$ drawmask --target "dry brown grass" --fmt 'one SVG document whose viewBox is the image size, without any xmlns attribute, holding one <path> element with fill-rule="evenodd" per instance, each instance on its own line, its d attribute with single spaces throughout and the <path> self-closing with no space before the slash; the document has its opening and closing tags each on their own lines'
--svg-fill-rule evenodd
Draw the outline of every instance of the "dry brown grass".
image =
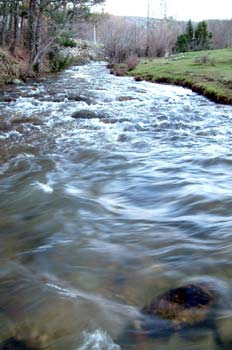
<svg viewBox="0 0 232 350">
<path fill-rule="evenodd" d="M 4 50 L 0 47 L 0 85 L 5 83 L 9 83 L 11 81 L 16 78 L 21 79 L 25 79 L 27 74 L 27 71 L 26 58 L 23 52 L 19 50 L 17 50 L 16 56 L 12 56 L 8 50 Z"/>
</svg>

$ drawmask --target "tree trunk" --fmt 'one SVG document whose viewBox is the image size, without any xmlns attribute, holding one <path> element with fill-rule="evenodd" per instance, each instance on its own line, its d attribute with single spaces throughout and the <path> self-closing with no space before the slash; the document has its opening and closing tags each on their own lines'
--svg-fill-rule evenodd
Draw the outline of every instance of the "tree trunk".
<svg viewBox="0 0 232 350">
<path fill-rule="evenodd" d="M 13 30 L 14 18 L 14 3 L 11 2 L 10 4 L 9 13 L 9 21 L 8 36 L 8 41 L 11 42 Z"/>
<path fill-rule="evenodd" d="M 36 4 L 36 0 L 30 0 L 29 3 L 29 16 L 28 21 L 29 39 L 29 66 L 31 67 L 33 62 L 36 55 L 36 8 L 37 10 Z"/>
<path fill-rule="evenodd" d="M 36 57 L 39 51 L 41 44 L 41 35 L 42 21 L 43 15 L 42 8 L 40 8 L 39 11 L 37 19 L 36 27 L 35 32 L 35 55 L 33 59 L 33 61 Z M 39 73 L 40 69 L 40 66 L 41 62 L 39 59 L 36 63 L 35 61 L 35 66 L 34 68 L 37 73 Z"/>
<path fill-rule="evenodd" d="M 19 2 L 17 1 L 16 0 L 12 6 L 13 6 L 13 39 L 12 43 L 11 48 L 10 50 L 13 55 L 15 54 L 15 50 L 17 46 L 18 42 L 19 32 Z"/>
<path fill-rule="evenodd" d="M 5 47 L 6 43 L 6 38 L 7 22 L 7 14 L 8 16 L 7 9 L 7 2 L 4 2 L 3 5 L 2 19 L 1 34 L 1 44 L 3 48 Z"/>
<path fill-rule="evenodd" d="M 25 19 L 24 14 L 21 15 L 20 26 L 20 38 L 23 38 L 24 28 L 24 17 Z"/>
<path fill-rule="evenodd" d="M 74 2 L 73 7 L 72 14 L 70 18 L 69 31 L 72 32 L 74 23 L 74 21 L 77 10 L 76 2 Z"/>
<path fill-rule="evenodd" d="M 66 18 L 67 12 L 67 0 L 63 0 L 63 12 L 64 18 Z"/>
</svg>

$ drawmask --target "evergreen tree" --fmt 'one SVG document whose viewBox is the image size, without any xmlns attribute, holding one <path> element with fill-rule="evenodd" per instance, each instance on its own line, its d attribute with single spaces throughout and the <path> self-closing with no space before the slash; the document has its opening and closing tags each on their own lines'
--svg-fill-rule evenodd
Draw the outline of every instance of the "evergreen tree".
<svg viewBox="0 0 232 350">
<path fill-rule="evenodd" d="M 186 32 L 186 33 L 178 36 L 177 39 L 175 47 L 176 51 L 179 52 L 194 51 L 207 50 L 211 48 L 212 46 L 212 42 L 213 34 L 210 32 L 208 32 L 207 25 L 206 21 L 199 22 L 196 28 L 194 28 L 191 21 L 190 19 L 187 25 Z"/>
<path fill-rule="evenodd" d="M 185 52 L 189 51 L 189 43 L 188 38 L 186 34 L 182 34 L 177 37 L 177 39 L 176 43 L 175 48 L 178 53 Z"/>
<path fill-rule="evenodd" d="M 189 20 L 187 25 L 187 29 L 186 34 L 188 42 L 188 50 L 192 50 L 193 49 L 194 33 L 194 28 L 191 20 Z"/>
<path fill-rule="evenodd" d="M 208 24 L 204 21 L 200 22 L 199 22 L 195 31 L 195 50 L 205 50 L 210 49 L 211 45 L 212 36 L 213 36 L 211 32 L 208 32 L 207 25 Z"/>
<path fill-rule="evenodd" d="M 189 20 L 187 25 L 187 29 L 186 32 L 188 33 L 186 33 L 189 39 L 189 40 L 193 40 L 194 36 L 194 28 L 191 20 Z"/>
</svg>

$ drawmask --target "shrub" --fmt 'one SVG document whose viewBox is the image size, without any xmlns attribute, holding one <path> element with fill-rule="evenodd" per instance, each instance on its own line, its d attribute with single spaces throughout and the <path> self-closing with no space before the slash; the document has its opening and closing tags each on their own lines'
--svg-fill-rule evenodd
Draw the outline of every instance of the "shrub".
<svg viewBox="0 0 232 350">
<path fill-rule="evenodd" d="M 115 74 L 117 76 L 122 76 L 126 74 L 124 73 L 126 73 L 128 69 L 126 65 L 124 64 L 116 64 L 115 66 L 114 64 L 113 74 Z"/>
<path fill-rule="evenodd" d="M 195 59 L 195 63 L 197 64 L 204 65 L 208 65 L 206 64 L 213 66 L 215 66 L 215 63 L 213 59 L 207 55 L 203 55 L 205 56 L 197 57 Z"/>
<path fill-rule="evenodd" d="M 139 62 L 138 57 L 135 55 L 132 55 L 128 56 L 128 57 L 126 61 L 127 67 L 128 65 L 128 70 L 130 71 L 134 69 L 135 69 Z"/>
<path fill-rule="evenodd" d="M 72 39 L 68 39 L 64 41 L 63 44 L 64 47 L 71 47 L 74 48 L 72 47 L 77 47 L 77 43 Z"/>
<path fill-rule="evenodd" d="M 73 60 L 74 59 L 70 56 L 65 56 L 61 55 L 57 52 L 55 51 L 53 51 L 49 53 L 49 62 L 50 70 L 53 72 L 57 72 L 62 70 L 68 67 L 72 64 Z"/>
<path fill-rule="evenodd" d="M 67 47 L 76 47 L 77 45 L 77 44 L 73 39 L 72 40 L 71 33 L 67 32 L 63 32 L 65 33 L 62 33 L 58 39 L 58 43 L 62 46 Z"/>
</svg>

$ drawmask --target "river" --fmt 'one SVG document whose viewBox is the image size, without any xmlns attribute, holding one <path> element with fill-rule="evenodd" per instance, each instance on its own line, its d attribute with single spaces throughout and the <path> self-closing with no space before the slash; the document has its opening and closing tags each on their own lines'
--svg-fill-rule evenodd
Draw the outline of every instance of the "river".
<svg viewBox="0 0 232 350">
<path fill-rule="evenodd" d="M 171 288 L 198 281 L 210 282 L 217 286 L 221 299 L 216 321 L 224 340 L 231 341 L 232 311 L 232 259 L 232 107 L 215 104 L 185 88 L 135 81 L 131 78 L 121 78 L 110 75 L 104 63 L 98 62 L 70 69 L 42 80 L 15 87 L 11 86 L 0 94 L 0 116 L 0 296 L 1 340 L 14 336 L 32 341 L 38 346 L 53 350 L 118 350 L 137 349 L 135 344 L 122 336 L 130 323 L 138 317 L 139 311 L 156 296 Z M 147 339 L 144 345 L 145 350 L 191 350 L 214 349 L 211 332 L 195 333 L 192 337 L 183 338 L 175 334 L 169 339 Z"/>
</svg>

